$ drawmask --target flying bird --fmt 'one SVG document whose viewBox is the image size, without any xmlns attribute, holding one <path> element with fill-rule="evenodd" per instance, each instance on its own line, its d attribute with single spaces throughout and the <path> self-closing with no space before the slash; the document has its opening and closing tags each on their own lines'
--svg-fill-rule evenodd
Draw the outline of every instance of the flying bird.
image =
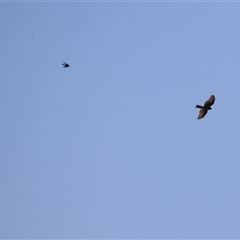
<svg viewBox="0 0 240 240">
<path fill-rule="evenodd" d="M 205 102 L 204 106 L 196 105 L 196 108 L 200 108 L 199 114 L 197 119 L 201 119 L 204 118 L 205 114 L 206 115 L 208 111 L 209 110 L 213 109 L 210 107 L 214 104 L 215 98 L 214 94 L 213 96 L 212 94 L 209 99 Z"/>
<path fill-rule="evenodd" d="M 65 62 L 62 63 L 64 69 L 65 68 L 70 67 L 70 65 Z"/>
</svg>

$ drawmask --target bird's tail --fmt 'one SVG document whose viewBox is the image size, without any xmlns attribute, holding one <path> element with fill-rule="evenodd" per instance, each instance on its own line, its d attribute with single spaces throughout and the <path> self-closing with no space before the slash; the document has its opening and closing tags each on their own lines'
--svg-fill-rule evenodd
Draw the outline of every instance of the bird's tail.
<svg viewBox="0 0 240 240">
<path fill-rule="evenodd" d="M 203 106 L 198 105 L 197 104 L 195 108 L 203 108 Z"/>
</svg>

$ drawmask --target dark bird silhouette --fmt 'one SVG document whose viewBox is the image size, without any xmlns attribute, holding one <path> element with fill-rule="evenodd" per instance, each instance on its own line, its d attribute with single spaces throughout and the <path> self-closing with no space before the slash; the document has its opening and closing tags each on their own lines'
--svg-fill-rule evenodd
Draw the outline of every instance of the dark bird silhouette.
<svg viewBox="0 0 240 240">
<path fill-rule="evenodd" d="M 64 69 L 65 68 L 70 67 L 70 65 L 65 62 L 62 63 Z"/>
<path fill-rule="evenodd" d="M 196 108 L 200 108 L 199 114 L 197 119 L 201 119 L 207 114 L 208 110 L 209 110 L 213 109 L 210 107 L 214 104 L 215 98 L 214 94 L 213 96 L 212 94 L 209 99 L 205 102 L 204 106 L 196 105 Z"/>
</svg>

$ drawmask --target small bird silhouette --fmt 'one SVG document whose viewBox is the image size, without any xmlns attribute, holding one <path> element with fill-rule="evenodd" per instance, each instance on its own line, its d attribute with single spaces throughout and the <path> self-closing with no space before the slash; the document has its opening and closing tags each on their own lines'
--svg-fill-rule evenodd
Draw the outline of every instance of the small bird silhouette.
<svg viewBox="0 0 240 240">
<path fill-rule="evenodd" d="M 215 98 L 214 94 L 213 96 L 212 94 L 209 99 L 205 102 L 204 106 L 196 105 L 196 108 L 200 108 L 199 114 L 197 119 L 201 119 L 204 118 L 205 114 L 206 115 L 208 111 L 209 110 L 213 109 L 210 107 L 214 104 Z"/>
<path fill-rule="evenodd" d="M 70 67 L 70 65 L 65 62 L 62 63 L 64 69 L 65 68 Z"/>
</svg>

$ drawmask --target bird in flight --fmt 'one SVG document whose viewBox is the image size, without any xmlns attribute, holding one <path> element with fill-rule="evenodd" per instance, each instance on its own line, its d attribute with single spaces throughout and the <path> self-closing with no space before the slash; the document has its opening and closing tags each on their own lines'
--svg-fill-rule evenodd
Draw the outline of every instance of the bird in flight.
<svg viewBox="0 0 240 240">
<path fill-rule="evenodd" d="M 213 96 L 212 94 L 209 99 L 204 103 L 204 106 L 196 105 L 196 108 L 200 108 L 199 114 L 197 119 L 201 119 L 204 118 L 205 114 L 206 115 L 208 111 L 209 110 L 213 109 L 210 107 L 214 104 L 215 98 L 214 94 Z"/>
<path fill-rule="evenodd" d="M 70 65 L 65 62 L 62 63 L 64 69 L 65 68 L 70 67 Z"/>
</svg>

